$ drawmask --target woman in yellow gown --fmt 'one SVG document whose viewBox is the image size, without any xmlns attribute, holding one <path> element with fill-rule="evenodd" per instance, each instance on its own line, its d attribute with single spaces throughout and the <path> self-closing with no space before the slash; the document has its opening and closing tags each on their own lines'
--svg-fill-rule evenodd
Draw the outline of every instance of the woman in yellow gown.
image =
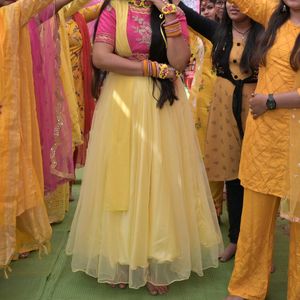
<svg viewBox="0 0 300 300">
<path fill-rule="evenodd" d="M 165 51 L 164 41 L 160 33 L 160 11 L 152 6 L 152 2 L 145 2 L 139 7 L 135 1 L 120 1 L 116 0 L 106 7 L 101 15 L 95 42 L 93 58 L 95 65 L 110 71 L 105 78 L 94 116 L 80 197 L 67 246 L 67 253 L 72 255 L 72 270 L 84 272 L 102 282 L 113 284 L 128 284 L 130 288 L 139 288 L 146 284 L 151 294 L 165 293 L 169 284 L 176 281 L 188 279 L 192 271 L 202 277 L 204 269 L 218 266 L 218 256 L 222 247 L 222 240 L 195 131 L 189 104 L 187 100 L 183 84 L 180 79 L 174 77 L 174 70 L 170 67 L 157 64 L 160 75 L 163 67 L 171 80 L 162 78 L 153 85 L 153 79 L 143 74 L 143 65 L 151 63 L 148 59 L 155 59 L 158 45 Z M 180 36 L 166 38 L 169 60 L 176 68 L 183 70 L 190 56 L 187 41 L 187 30 L 185 18 L 182 12 L 166 16 L 166 21 L 181 27 Z M 171 103 L 161 94 L 174 85 L 174 91 L 178 99 Z M 157 42 L 157 46 L 149 51 L 152 30 L 156 31 L 152 42 Z M 154 0 L 154 4 L 161 9 L 164 5 L 162 1 Z M 152 17 L 156 25 L 150 26 L 151 8 L 154 11 Z M 166 62 L 165 58 L 158 61 Z"/>
</svg>

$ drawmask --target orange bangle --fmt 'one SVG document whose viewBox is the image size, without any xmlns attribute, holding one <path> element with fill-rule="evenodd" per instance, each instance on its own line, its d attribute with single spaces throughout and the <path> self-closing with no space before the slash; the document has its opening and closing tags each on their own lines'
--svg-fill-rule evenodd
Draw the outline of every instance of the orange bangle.
<svg viewBox="0 0 300 300">
<path fill-rule="evenodd" d="M 151 62 L 152 66 L 152 77 L 157 77 L 157 63 L 155 62 Z"/>
<path fill-rule="evenodd" d="M 149 74 L 148 67 L 148 60 L 146 59 L 144 60 L 143 61 L 143 76 L 149 76 L 149 75 L 148 72 Z"/>
</svg>

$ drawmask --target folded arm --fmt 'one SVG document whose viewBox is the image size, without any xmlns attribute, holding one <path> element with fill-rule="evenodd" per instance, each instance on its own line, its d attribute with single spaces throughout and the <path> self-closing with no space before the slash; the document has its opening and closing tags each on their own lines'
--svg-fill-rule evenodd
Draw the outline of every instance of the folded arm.
<svg viewBox="0 0 300 300">
<path fill-rule="evenodd" d="M 231 2 L 237 5 L 241 11 L 243 13 L 249 16 L 250 18 L 266 27 L 271 16 L 274 10 L 278 4 L 280 2 L 277 0 L 231 0 Z"/>
<path fill-rule="evenodd" d="M 184 4 L 185 3 L 181 2 L 180 1 L 179 6 L 183 11 L 185 14 L 187 22 L 188 25 L 194 30 L 212 42 L 216 31 L 218 26 L 218 23 L 212 20 L 210 20 L 202 16 L 198 13 Z"/>
</svg>

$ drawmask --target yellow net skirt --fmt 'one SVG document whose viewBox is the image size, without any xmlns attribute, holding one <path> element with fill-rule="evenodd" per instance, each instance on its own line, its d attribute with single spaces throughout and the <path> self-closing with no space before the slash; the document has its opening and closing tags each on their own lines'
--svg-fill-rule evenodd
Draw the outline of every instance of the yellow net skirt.
<svg viewBox="0 0 300 300">
<path fill-rule="evenodd" d="M 161 109 L 156 108 L 156 102 L 152 95 L 152 83 L 150 78 L 124 76 L 110 73 L 106 79 L 94 116 L 79 202 L 72 226 L 66 252 L 72 255 L 72 270 L 84 272 L 96 278 L 99 282 L 120 283 L 128 283 L 130 288 L 138 288 L 150 282 L 156 285 L 166 285 L 175 281 L 187 279 L 192 271 L 201 276 L 206 268 L 218 266 L 218 257 L 223 245 L 213 202 L 200 152 L 192 116 L 182 83 L 177 79 L 176 86 L 179 99 L 171 107 L 168 103 Z"/>
</svg>

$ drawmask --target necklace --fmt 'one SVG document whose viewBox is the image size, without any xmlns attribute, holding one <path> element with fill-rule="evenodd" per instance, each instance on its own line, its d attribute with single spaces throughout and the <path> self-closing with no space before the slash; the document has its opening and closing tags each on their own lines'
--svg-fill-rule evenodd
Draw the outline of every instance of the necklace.
<svg viewBox="0 0 300 300">
<path fill-rule="evenodd" d="M 248 34 L 251 29 L 251 27 L 250 27 L 245 31 L 243 32 L 239 30 L 233 25 L 232 24 L 233 29 L 238 33 L 241 35 L 242 35 L 242 39 L 244 40 L 246 35 Z"/>
<path fill-rule="evenodd" d="M 132 4 L 137 7 L 142 8 L 150 8 L 152 6 L 152 2 L 151 1 L 143 0 L 131 0 L 127 1 L 131 4 Z"/>
</svg>

